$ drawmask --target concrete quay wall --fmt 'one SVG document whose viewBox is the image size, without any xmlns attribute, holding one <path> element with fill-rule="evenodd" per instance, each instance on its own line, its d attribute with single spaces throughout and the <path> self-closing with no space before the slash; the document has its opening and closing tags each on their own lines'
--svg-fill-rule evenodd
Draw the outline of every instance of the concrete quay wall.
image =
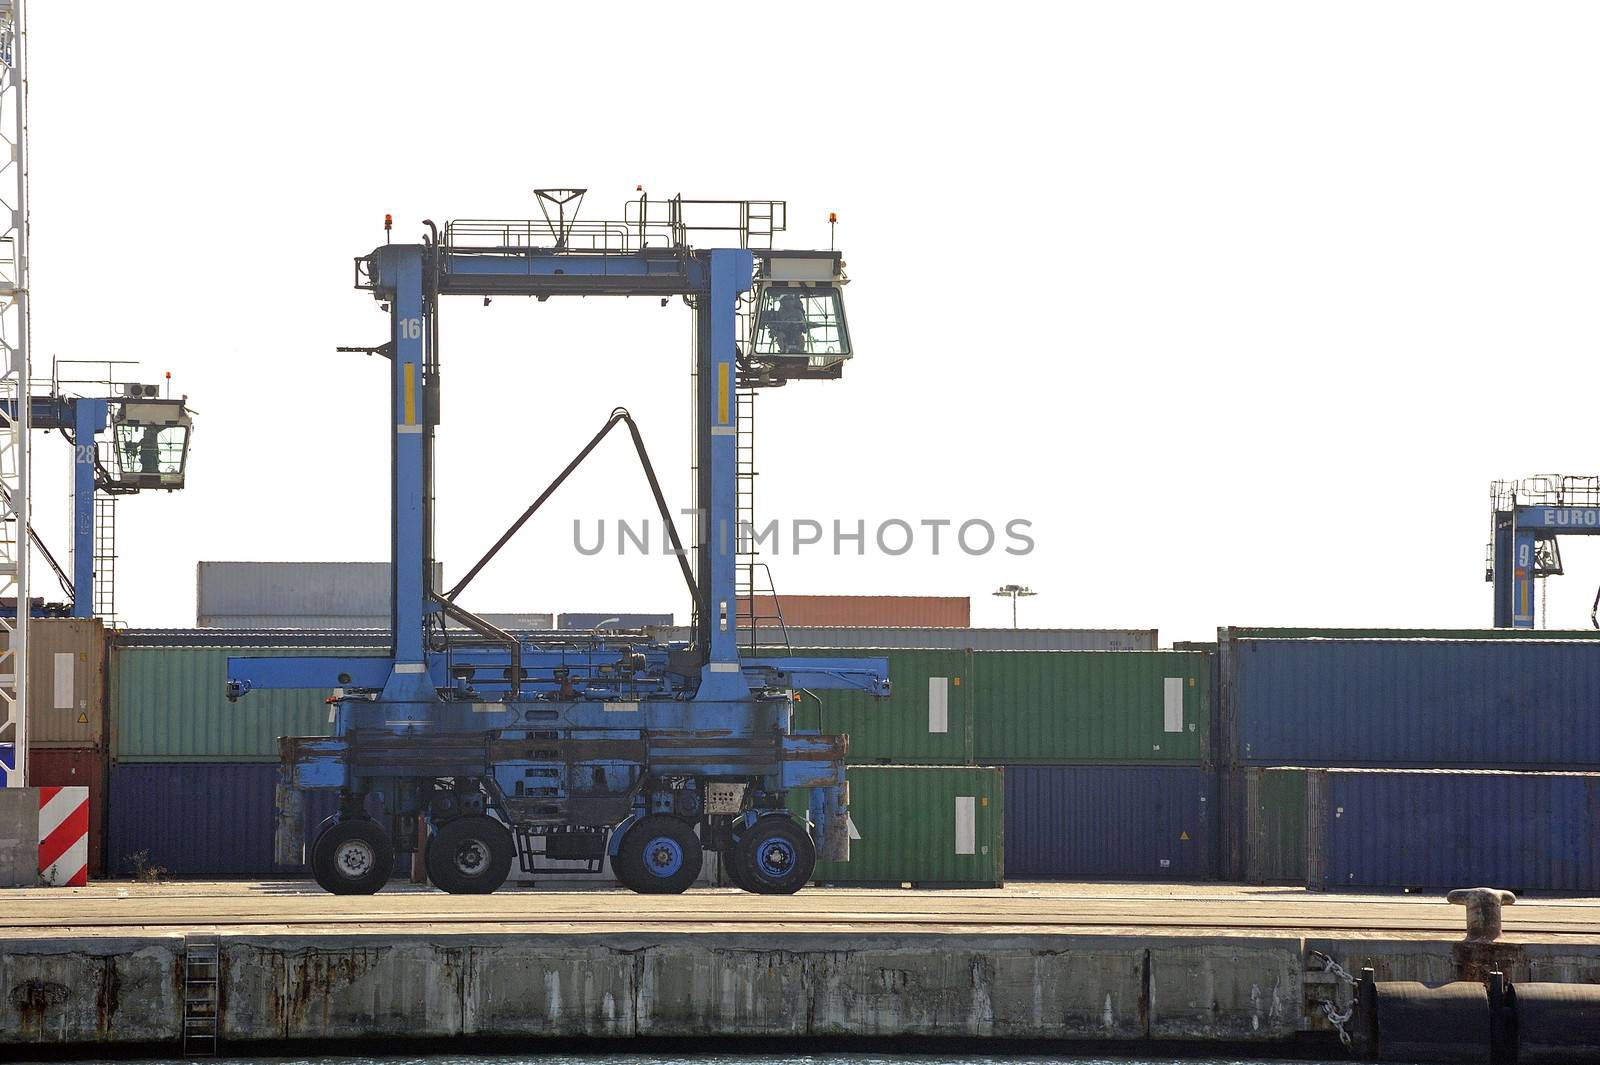
<svg viewBox="0 0 1600 1065">
<path fill-rule="evenodd" d="M 510 935 L 223 934 L 219 1032 L 226 1047 L 247 1053 L 252 1043 L 408 1038 L 806 1036 L 1274 1042 L 1328 1029 L 1318 1004 L 1325 997 L 1347 1002 L 1346 989 L 1321 974 L 1309 951 L 1323 949 L 1352 969 L 1372 964 L 1382 979 L 1451 980 L 1472 963 L 1450 942 L 1397 940 L 1344 941 L 1252 936 L 1166 937 L 1108 935 L 745 933 L 690 932 L 662 934 Z M 0 941 L 0 1044 L 177 1044 L 182 1026 L 184 935 L 173 933 L 125 938 L 19 938 Z M 1600 982 L 1600 944 L 1498 944 L 1496 962 L 1515 979 Z"/>
</svg>

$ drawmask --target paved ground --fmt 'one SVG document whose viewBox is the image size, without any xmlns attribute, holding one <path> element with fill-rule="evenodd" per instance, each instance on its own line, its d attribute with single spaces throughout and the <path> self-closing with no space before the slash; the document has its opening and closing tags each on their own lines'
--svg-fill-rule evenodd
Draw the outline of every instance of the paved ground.
<svg viewBox="0 0 1600 1065">
<path fill-rule="evenodd" d="M 680 896 L 640 896 L 619 890 L 533 891 L 504 890 L 491 896 L 453 896 L 400 883 L 373 897 L 335 897 L 304 881 L 141 884 L 106 882 L 79 889 L 0 889 L 0 938 L 50 936 L 108 936 L 191 931 L 344 933 L 495 932 L 583 933 L 648 931 L 903 932 L 1138 934 L 1229 936 L 1287 935 L 1454 940 L 1464 932 L 1464 911 L 1433 896 L 1318 894 L 1295 888 L 1152 884 L 1012 884 L 1003 889 L 948 891 L 810 889 L 789 898 L 758 897 L 730 889 L 697 889 Z M 1600 899 L 1541 899 L 1522 901 L 1504 911 L 1507 940 L 1600 943 Z"/>
</svg>

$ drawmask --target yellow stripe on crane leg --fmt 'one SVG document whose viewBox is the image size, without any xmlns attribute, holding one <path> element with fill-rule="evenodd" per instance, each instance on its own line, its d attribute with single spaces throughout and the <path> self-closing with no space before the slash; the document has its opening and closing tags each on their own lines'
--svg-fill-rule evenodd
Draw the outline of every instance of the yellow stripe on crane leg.
<svg viewBox="0 0 1600 1065">
<path fill-rule="evenodd" d="M 718 423 L 725 425 L 729 423 L 729 406 L 728 399 L 730 368 L 729 362 L 721 362 L 718 368 Z"/>
<path fill-rule="evenodd" d="M 411 425 L 416 424 L 415 407 L 415 363 L 404 363 L 404 393 L 403 402 L 404 424 Z"/>
</svg>

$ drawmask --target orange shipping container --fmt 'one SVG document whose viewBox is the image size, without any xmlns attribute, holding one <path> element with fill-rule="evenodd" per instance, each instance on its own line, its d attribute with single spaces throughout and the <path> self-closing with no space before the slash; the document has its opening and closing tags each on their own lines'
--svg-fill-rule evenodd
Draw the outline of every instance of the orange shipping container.
<svg viewBox="0 0 1600 1065">
<path fill-rule="evenodd" d="M 966 597 L 902 596 L 791 595 L 777 596 L 776 606 L 772 596 L 756 596 L 753 611 L 748 603 L 742 604 L 741 622 L 753 616 L 757 627 L 777 627 L 780 605 L 783 624 L 792 626 L 965 628 L 970 626 L 970 599 Z"/>
</svg>

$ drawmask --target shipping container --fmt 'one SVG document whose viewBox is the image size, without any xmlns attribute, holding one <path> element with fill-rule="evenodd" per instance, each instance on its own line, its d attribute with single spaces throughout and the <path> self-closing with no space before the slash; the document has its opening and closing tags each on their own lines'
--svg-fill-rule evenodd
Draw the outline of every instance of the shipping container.
<svg viewBox="0 0 1600 1065">
<path fill-rule="evenodd" d="M 1241 877 L 1251 883 L 1306 883 L 1308 797 L 1307 770 L 1303 768 L 1277 768 L 1247 767 L 1240 770 L 1244 781 L 1243 866 Z"/>
<path fill-rule="evenodd" d="M 554 615 L 550 613 L 534 613 L 528 612 L 506 613 L 487 612 L 478 615 L 496 627 L 509 632 L 546 632 L 554 629 Z M 455 630 L 467 630 L 467 626 L 453 619 L 446 619 L 448 628 Z"/>
<path fill-rule="evenodd" d="M 1589 768 L 1600 763 L 1600 644 L 1591 641 L 1230 639 L 1222 648 L 1223 724 L 1230 758 L 1249 764 L 1412 767 Z"/>
<path fill-rule="evenodd" d="M 782 631 L 762 629 L 762 643 L 753 650 L 747 648 L 747 634 L 741 634 L 741 649 L 748 654 L 773 655 L 792 648 L 861 649 L 992 650 L 1012 651 L 1109 650 L 1154 650 L 1158 648 L 1158 630 L 1096 629 L 1054 629 L 807 626 L 789 626 Z M 652 637 L 667 642 L 691 642 L 695 635 L 687 625 L 651 629 Z"/>
<path fill-rule="evenodd" d="M 118 641 L 113 645 L 110 695 L 114 759 L 119 762 L 277 762 L 279 736 L 327 736 L 332 729 L 326 689 L 258 690 L 231 704 L 225 696 L 227 658 L 320 654 L 374 654 L 373 647 L 289 647 L 275 650 L 263 647 L 128 647 Z"/>
<path fill-rule="evenodd" d="M 1209 761 L 1211 656 L 1197 652 L 974 652 L 971 673 L 970 712 L 973 723 L 975 761 L 985 764 L 1132 763 L 1202 764 Z"/>
<path fill-rule="evenodd" d="M 105 874 L 106 837 L 105 828 L 107 821 L 106 756 L 104 751 L 84 748 L 60 748 L 48 749 L 32 748 L 29 753 L 27 786 L 32 787 L 80 786 L 88 788 L 89 817 L 88 868 L 90 877 L 99 878 Z M 15 765 L 15 749 L 13 744 L 0 744 L 0 788 L 7 787 Z"/>
<path fill-rule="evenodd" d="M 304 865 L 281 866 L 274 863 L 277 766 L 257 763 L 150 763 L 111 766 L 106 861 L 112 877 L 136 876 L 142 867 L 165 878 L 194 879 L 290 876 L 307 876 Z M 303 792 L 304 831 L 308 846 L 320 821 L 336 812 L 338 793 L 332 789 L 317 789 Z M 409 872 L 408 856 L 396 859 L 397 872 Z"/>
<path fill-rule="evenodd" d="M 1472 629 L 1344 628 L 1264 627 L 1235 626 L 1219 629 L 1222 640 L 1233 639 L 1437 639 L 1452 640 L 1507 639 L 1563 640 L 1575 639 L 1600 640 L 1600 629 L 1551 630 L 1494 628 Z"/>
<path fill-rule="evenodd" d="M 361 648 L 363 653 L 386 654 L 392 643 L 392 636 L 386 626 L 377 628 L 310 629 L 249 627 L 207 628 L 131 628 L 115 630 L 111 635 L 111 649 L 192 647 L 209 648 L 262 648 L 277 654 L 291 649 L 299 653 L 322 653 L 329 648 Z"/>
<path fill-rule="evenodd" d="M 106 633 L 99 619 L 63 619 L 31 619 L 28 630 L 29 686 L 28 744 L 33 748 L 104 748 L 106 720 Z M 0 634 L 0 649 L 8 646 L 9 634 Z"/>
<path fill-rule="evenodd" d="M 1005 878 L 1005 792 L 1003 771 L 990 767 L 857 766 L 848 769 L 851 833 L 849 862 L 817 862 L 814 879 L 817 884 L 836 884 L 932 887 L 1001 887 Z M 791 809 L 803 812 L 807 792 L 791 791 Z"/>
<path fill-rule="evenodd" d="M 1216 783 L 1213 774 L 1196 766 L 1026 766 L 1005 767 L 1005 828 L 1007 872 L 1012 879 L 1072 879 L 1095 878 L 1201 880 L 1217 876 Z"/>
<path fill-rule="evenodd" d="M 562 613 L 557 616 L 557 627 L 561 630 L 634 630 L 673 625 L 674 616 L 670 613 L 600 613 Z"/>
<path fill-rule="evenodd" d="M 98 878 L 105 876 L 106 833 L 107 813 L 106 752 L 98 749 L 74 748 L 30 748 L 28 759 L 28 787 L 84 787 L 88 788 L 89 818 L 88 847 L 88 872 L 91 877 Z"/>
<path fill-rule="evenodd" d="M 268 615 L 217 615 L 203 619 L 204 631 L 243 631 L 259 633 L 278 632 L 294 633 L 305 632 L 329 633 L 345 631 L 380 636 L 388 643 L 389 616 L 352 615 L 306 619 L 291 615 Z M 510 632 L 549 631 L 554 628 L 554 615 L 550 613 L 504 613 L 486 612 L 478 616 L 499 628 Z M 469 627 L 453 619 L 445 619 L 446 628 L 457 631 L 468 632 Z M 209 641 L 215 643 L 226 642 L 214 635 Z"/>
<path fill-rule="evenodd" d="M 963 651 L 888 650 L 845 648 L 837 649 L 797 649 L 789 653 L 796 657 L 839 657 L 882 656 L 888 660 L 893 695 L 885 699 L 850 691 L 824 691 L 802 699 L 795 707 L 795 728 L 849 737 L 848 759 L 851 764 L 891 763 L 895 764 L 958 765 L 971 763 L 972 738 L 967 677 L 973 656 Z"/>
<path fill-rule="evenodd" d="M 197 624 L 208 627 L 249 626 L 296 628 L 387 628 L 391 623 L 389 562 L 237 562 L 203 561 L 197 564 Z M 442 587 L 442 567 L 435 563 L 434 587 Z"/>
<path fill-rule="evenodd" d="M 1415 770 L 1266 768 L 1252 774 L 1259 781 L 1256 838 L 1267 841 L 1263 854 L 1251 856 L 1252 873 L 1300 871 L 1309 887 L 1335 889 L 1400 888 L 1438 890 L 1473 886 L 1580 894 L 1600 894 L 1600 773 L 1535 773 L 1477 770 Z"/>
<path fill-rule="evenodd" d="M 142 867 L 162 878 L 201 879 L 296 877 L 310 876 L 304 863 L 280 864 L 274 861 L 277 767 L 255 763 L 153 763 L 112 767 L 111 778 L 114 805 L 110 822 L 110 867 L 114 876 L 131 877 Z M 509 882 L 549 885 L 614 883 L 608 859 L 597 873 L 582 872 L 582 863 L 536 861 L 537 868 L 527 873 L 514 863 Z M 338 792 L 332 789 L 310 789 L 302 792 L 303 842 L 309 848 L 322 821 L 337 812 Z M 397 854 L 392 876 L 408 880 L 411 868 L 411 854 Z M 717 868 L 715 855 L 708 855 L 698 885 L 715 883 Z M 381 810 L 375 799 L 369 808 L 375 815 Z"/>
<path fill-rule="evenodd" d="M 756 628 L 779 629 L 779 616 L 784 626 L 868 626 L 965 628 L 971 625 L 969 597 L 913 596 L 786 595 L 775 597 L 760 595 L 754 596 L 753 607 L 741 599 L 739 612 L 743 616 L 754 615 Z"/>
<path fill-rule="evenodd" d="M 886 657 L 894 694 L 885 700 L 854 692 L 821 692 L 796 704 L 796 727 L 850 736 L 850 764 L 972 764 L 994 762 L 1204 762 L 1210 733 L 1210 657 L 1194 653 L 1146 652 L 978 652 L 853 648 L 791 648 L 794 657 Z"/>
</svg>

